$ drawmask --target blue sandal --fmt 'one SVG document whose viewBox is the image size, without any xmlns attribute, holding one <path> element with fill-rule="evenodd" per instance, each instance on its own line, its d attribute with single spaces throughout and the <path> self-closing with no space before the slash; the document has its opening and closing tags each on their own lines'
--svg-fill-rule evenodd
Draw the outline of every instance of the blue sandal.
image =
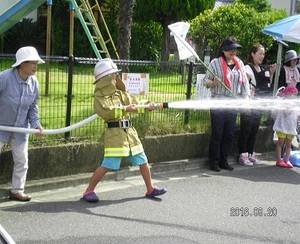
<svg viewBox="0 0 300 244">
<path fill-rule="evenodd" d="M 154 187 L 152 191 L 149 193 L 147 191 L 146 196 L 146 197 L 153 198 L 157 196 L 165 194 L 167 191 L 165 188 L 162 188 L 160 189 L 156 187 Z"/>
<path fill-rule="evenodd" d="M 86 194 L 83 194 L 83 199 L 88 202 L 94 202 L 94 203 L 99 201 L 99 197 L 94 193 L 96 192 L 90 192 Z"/>
</svg>

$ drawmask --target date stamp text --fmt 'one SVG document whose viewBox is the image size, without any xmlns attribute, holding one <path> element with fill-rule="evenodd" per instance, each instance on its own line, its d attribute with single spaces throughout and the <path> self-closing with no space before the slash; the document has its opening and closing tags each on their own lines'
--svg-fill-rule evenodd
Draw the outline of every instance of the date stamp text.
<svg viewBox="0 0 300 244">
<path fill-rule="evenodd" d="M 265 207 L 267 208 L 261 207 L 231 207 L 230 210 L 230 216 L 233 217 L 276 217 L 277 215 L 277 208 L 275 207 Z"/>
</svg>

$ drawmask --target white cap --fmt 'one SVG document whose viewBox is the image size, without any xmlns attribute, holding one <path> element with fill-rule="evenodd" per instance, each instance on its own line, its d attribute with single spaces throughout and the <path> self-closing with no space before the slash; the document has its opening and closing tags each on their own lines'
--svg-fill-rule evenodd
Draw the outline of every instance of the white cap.
<svg viewBox="0 0 300 244">
<path fill-rule="evenodd" d="M 106 76 L 111 74 L 120 72 L 122 70 L 119 70 L 114 62 L 109 58 L 103 58 L 105 59 L 101 59 L 95 66 L 94 71 L 95 82 L 100 79 Z"/>
<path fill-rule="evenodd" d="M 37 51 L 34 47 L 30 46 L 26 46 L 19 49 L 16 54 L 16 63 L 12 65 L 12 67 L 16 67 L 20 65 L 22 63 L 26 61 L 38 61 L 38 64 L 46 63 L 41 59 Z"/>
</svg>

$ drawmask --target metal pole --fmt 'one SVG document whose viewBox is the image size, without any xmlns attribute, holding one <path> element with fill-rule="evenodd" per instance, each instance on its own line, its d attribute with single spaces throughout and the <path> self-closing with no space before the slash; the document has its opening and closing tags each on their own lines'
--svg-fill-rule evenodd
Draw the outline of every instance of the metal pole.
<svg viewBox="0 0 300 244">
<path fill-rule="evenodd" d="M 66 127 L 70 125 L 71 124 L 72 100 L 72 90 L 73 78 L 74 58 L 73 54 L 74 48 L 74 7 L 70 0 L 69 4 L 70 18 L 69 41 L 69 53 L 68 72 L 68 82 L 67 101 L 66 120 Z M 70 137 L 70 131 L 69 131 L 65 133 L 65 138 L 67 141 Z"/>
<path fill-rule="evenodd" d="M 187 87 L 186 100 L 190 100 L 191 99 L 191 95 L 192 81 L 193 76 L 194 62 L 190 61 L 189 65 L 188 76 Z M 184 123 L 184 124 L 188 124 L 189 120 L 189 111 L 191 110 L 187 109 L 185 110 Z"/>
<path fill-rule="evenodd" d="M 70 21 L 69 38 L 69 55 L 73 55 L 74 53 L 74 15 L 75 13 L 73 4 L 70 1 L 69 4 L 70 17 Z"/>
<path fill-rule="evenodd" d="M 52 2 L 53 1 L 49 0 L 47 2 L 47 24 L 46 43 L 46 59 L 45 66 L 46 64 L 45 89 L 45 96 L 48 96 L 49 94 L 50 73 L 50 62 L 48 58 L 51 54 L 51 36 L 52 10 Z"/>
<path fill-rule="evenodd" d="M 68 69 L 68 85 L 67 98 L 67 102 L 66 119 L 66 127 L 70 125 L 71 123 L 71 116 L 72 108 L 71 110 L 72 100 L 72 94 L 73 76 L 74 58 L 74 56 L 72 55 L 69 56 Z M 68 140 L 70 136 L 70 132 L 69 131 L 65 133 L 65 139 Z"/>
<path fill-rule="evenodd" d="M 296 0 L 291 0 L 290 5 L 290 16 L 291 16 L 295 14 L 296 4 Z"/>
<path fill-rule="evenodd" d="M 274 98 L 276 94 L 278 89 L 278 85 L 279 77 L 281 66 L 281 61 L 282 47 L 282 43 L 280 42 L 276 42 L 278 43 L 278 47 L 277 58 L 276 67 L 274 83 L 273 92 L 273 94 Z"/>
</svg>

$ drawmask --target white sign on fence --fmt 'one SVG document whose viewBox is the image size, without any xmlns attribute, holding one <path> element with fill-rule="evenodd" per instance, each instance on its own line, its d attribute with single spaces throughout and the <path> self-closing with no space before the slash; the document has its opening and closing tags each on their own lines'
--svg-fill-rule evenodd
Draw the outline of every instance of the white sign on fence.
<svg viewBox="0 0 300 244">
<path fill-rule="evenodd" d="M 147 73 L 122 73 L 122 79 L 125 84 L 126 88 L 126 89 L 130 94 L 135 95 L 147 95 L 149 87 L 149 74 Z"/>
<path fill-rule="evenodd" d="M 197 100 L 202 99 L 208 99 L 212 96 L 211 95 L 210 89 L 206 88 L 206 86 L 204 84 L 203 79 L 205 75 L 206 74 L 197 74 L 196 91 L 196 98 Z"/>
</svg>

